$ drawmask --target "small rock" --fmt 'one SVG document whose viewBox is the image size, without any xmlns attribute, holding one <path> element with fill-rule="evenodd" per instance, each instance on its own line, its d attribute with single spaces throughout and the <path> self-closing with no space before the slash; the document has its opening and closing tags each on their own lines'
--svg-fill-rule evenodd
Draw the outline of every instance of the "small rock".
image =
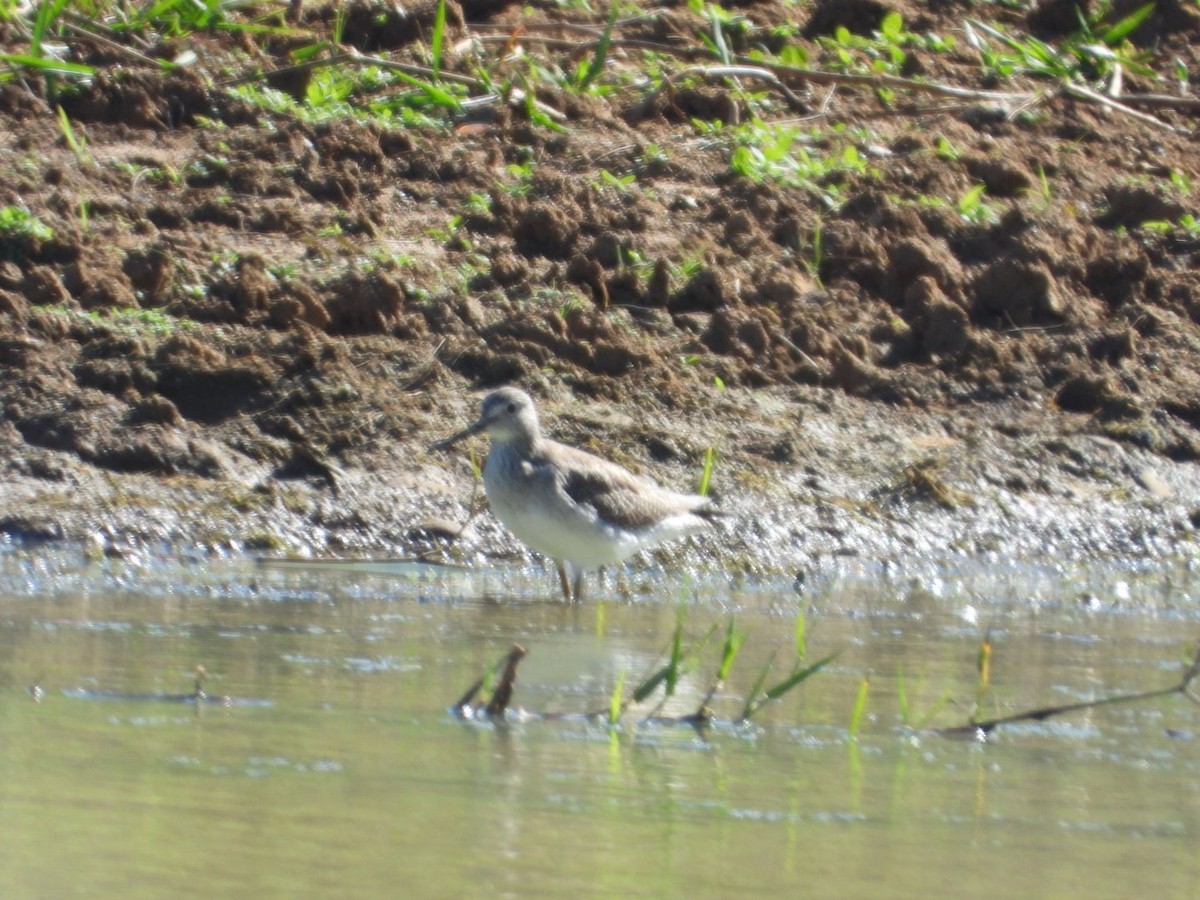
<svg viewBox="0 0 1200 900">
<path fill-rule="evenodd" d="M 456 541 L 464 531 L 464 525 L 437 517 L 431 517 L 418 522 L 409 529 L 407 536 L 409 540 L 435 540 Z"/>
<path fill-rule="evenodd" d="M 1172 489 L 1158 474 L 1155 470 L 1149 467 L 1144 467 L 1134 472 L 1134 477 L 1138 484 L 1155 497 L 1161 500 L 1170 499 L 1174 493 Z"/>
</svg>

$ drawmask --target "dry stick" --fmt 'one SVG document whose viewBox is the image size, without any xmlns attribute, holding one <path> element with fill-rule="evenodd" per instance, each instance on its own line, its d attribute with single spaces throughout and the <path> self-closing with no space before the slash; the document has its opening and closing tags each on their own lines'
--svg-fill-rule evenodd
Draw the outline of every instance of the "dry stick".
<svg viewBox="0 0 1200 900">
<path fill-rule="evenodd" d="M 453 706 L 454 711 L 460 716 L 464 715 L 467 710 L 483 686 L 484 678 L 479 678 L 474 682 Z"/>
<path fill-rule="evenodd" d="M 818 84 L 853 84 L 868 87 L 891 87 L 964 99 L 1010 102 L 1021 101 L 1028 103 L 1043 102 L 1051 96 L 1040 92 L 1004 92 L 977 90 L 880 74 L 874 75 L 853 75 L 770 64 L 754 60 L 754 65 L 781 75 L 791 75 Z M 1105 95 L 1071 82 L 1063 82 L 1058 89 L 1080 99 L 1092 101 L 1174 134 L 1180 130 L 1157 118 L 1138 111 Z M 1166 107 L 1173 98 L 1153 94 L 1154 99 L 1147 102 Z M 1200 101 L 1194 101 L 1190 98 L 1180 98 L 1185 101 L 1174 105 L 1189 108 L 1200 105 Z M 1133 98 L 1123 97 L 1124 102 Z"/>
<path fill-rule="evenodd" d="M 860 110 L 855 113 L 855 118 L 870 119 L 936 116 L 960 114 L 972 108 L 973 104 L 945 104 L 933 106 L 906 105 L 894 108 L 866 110 Z"/>
<path fill-rule="evenodd" d="M 873 88 L 887 87 L 973 100 L 987 100 L 999 102 L 1025 100 L 1036 94 L 1032 91 L 1009 92 L 972 89 L 932 82 L 926 82 L 884 74 L 864 75 L 831 72 L 771 63 L 746 57 L 737 57 L 738 61 L 771 71 L 778 76 L 792 76 L 816 84 L 842 84 Z"/>
<path fill-rule="evenodd" d="M 512 697 L 516 675 L 516 670 L 520 661 L 528 652 L 519 645 L 513 645 L 505 661 L 505 666 L 500 681 L 495 690 L 485 709 L 488 717 L 495 717 L 503 715 Z"/>
<path fill-rule="evenodd" d="M 790 75 L 815 84 L 835 85 L 844 84 L 873 88 L 888 87 L 974 100 L 1009 101 L 1029 99 L 1035 92 L 1007 92 L 970 89 L 930 82 L 925 82 L 883 74 L 863 75 L 830 72 L 771 63 L 740 55 L 735 62 L 756 69 L 767 71 L 777 76 Z M 640 49 L 687 58 L 708 55 L 710 51 L 702 47 L 680 47 L 643 40 L 613 38 L 610 46 L 631 49 Z M 594 48 L 596 41 L 579 42 L 539 35 L 521 35 L 518 40 L 538 43 L 551 48 L 578 51 L 586 51 Z M 507 42 L 510 38 L 505 35 L 477 35 L 479 40 L 490 43 Z"/>
<path fill-rule="evenodd" d="M 484 710 L 490 716 L 502 715 L 511 698 L 518 664 L 528 651 L 519 645 L 514 645 L 504 659 L 504 668 L 500 681 Z M 452 708 L 459 716 L 464 716 L 483 686 L 485 678 L 481 677 L 469 687 Z"/>
<path fill-rule="evenodd" d="M 799 355 L 803 361 L 807 363 L 813 368 L 819 371 L 820 367 L 816 361 L 797 345 L 785 335 L 779 334 L 775 336 L 783 343 Z"/>
<path fill-rule="evenodd" d="M 473 38 L 483 43 L 500 43 L 519 42 L 537 43 L 550 48 L 584 53 L 594 49 L 599 40 L 582 42 L 542 35 L 521 34 L 514 39 L 508 35 L 473 35 Z M 691 58 L 711 55 L 707 48 L 676 46 L 637 39 L 625 39 L 613 37 L 610 41 L 609 47 L 627 49 L 638 49 L 686 58 Z"/>
<path fill-rule="evenodd" d="M 1080 710 L 1150 699 L 1177 694 L 1181 694 L 1194 703 L 1200 703 L 1189 691 L 1190 684 L 1200 673 L 1200 646 L 1198 646 L 1191 663 L 1178 683 L 1170 687 L 1138 693 L 1116 695 L 1096 700 L 1040 708 L 1011 715 L 954 727 L 932 729 L 932 733 L 944 736 L 962 736 L 987 735 L 998 726 L 1024 721 L 1042 721 L 1053 716 Z"/>
<path fill-rule="evenodd" d="M 516 25 L 510 23 L 470 22 L 470 29 L 484 29 L 492 31 L 503 31 L 507 33 L 506 37 L 518 32 L 517 39 L 527 39 L 530 32 L 549 31 L 572 31 L 590 35 L 600 38 L 604 30 L 604 26 L 584 23 L 566 22 L 545 22 L 541 23 L 527 22 Z M 648 14 L 619 19 L 613 24 L 613 29 L 655 21 L 661 17 L 657 14 Z"/>
<path fill-rule="evenodd" d="M 156 67 L 160 66 L 160 61 L 141 52 L 125 45 L 89 27 L 91 23 L 86 26 L 82 23 L 72 20 L 65 23 L 66 29 L 74 33 L 85 41 L 90 41 L 115 52 L 122 53 L 147 65 Z M 76 14 L 72 14 L 73 19 Z"/>
<path fill-rule="evenodd" d="M 896 88 L 969 100 L 1003 102 L 1036 101 L 1040 93 L 1031 91 L 1011 92 L 980 90 L 929 82 L 925 82 L 883 74 L 863 75 L 830 72 L 769 63 L 749 57 L 739 56 L 737 62 L 756 71 L 751 77 L 773 76 L 772 83 L 780 88 L 793 106 L 804 107 L 803 103 L 783 82 L 779 76 L 790 75 L 815 84 L 836 85 L 853 85 L 875 89 L 882 87 Z M 688 58 L 708 54 L 707 48 L 679 47 L 647 41 L 613 38 L 610 46 L 631 49 L 640 49 Z M 522 37 L 552 48 L 583 51 L 593 48 L 596 42 L 577 42 L 535 35 Z M 696 67 L 677 74 L 675 78 L 690 72 L 706 73 L 722 67 Z M 498 36 L 479 36 L 480 40 L 491 43 L 509 38 Z M 731 73 L 737 75 L 745 72 Z"/>
<path fill-rule="evenodd" d="M 816 83 L 831 83 L 854 84 L 870 87 L 892 87 L 965 99 L 1004 101 L 1035 101 L 1040 92 L 1003 92 L 976 90 L 930 82 L 924 82 L 882 74 L 866 76 L 824 72 L 796 67 L 774 65 L 754 60 L 755 65 L 782 75 L 789 74 Z M 1069 82 L 1062 82 L 1060 90 L 1082 99 L 1093 101 L 1152 125 L 1173 132 L 1179 130 L 1161 120 L 1133 109 L 1126 105 L 1133 97 L 1123 97 L 1120 102 L 1084 86 Z M 1145 102 L 1168 107 L 1176 99 L 1161 95 L 1146 95 Z M 1180 98 L 1183 102 L 1172 105 L 1188 108 L 1200 105 L 1200 100 Z"/>
<path fill-rule="evenodd" d="M 694 713 L 688 716 L 683 717 L 683 720 L 693 724 L 710 722 L 714 716 L 709 706 L 718 691 L 724 687 L 724 680 L 715 677 L 707 693 L 698 705 Z"/>
<path fill-rule="evenodd" d="M 1127 105 L 1142 105 L 1175 108 L 1183 110 L 1200 110 L 1200 98 L 1188 97 L 1178 97 L 1169 95 L 1153 94 L 1126 94 L 1121 97 L 1121 102 Z"/>
<path fill-rule="evenodd" d="M 696 76 L 712 79 L 734 77 L 755 78 L 764 80 L 779 91 L 793 108 L 804 113 L 809 113 L 812 109 L 772 72 L 762 67 L 740 65 L 736 66 L 716 65 L 688 67 L 672 75 L 664 76 L 659 86 L 647 96 L 642 105 L 642 109 L 650 109 L 660 94 L 673 87 L 673 80 Z"/>
<path fill-rule="evenodd" d="M 1123 113 L 1141 121 L 1172 133 L 1178 133 L 1179 129 L 1155 117 L 1131 108 L 1123 103 L 1084 86 L 1069 82 L 1063 82 L 1062 90 L 1078 98 L 1092 101 L 1115 111 Z"/>
</svg>

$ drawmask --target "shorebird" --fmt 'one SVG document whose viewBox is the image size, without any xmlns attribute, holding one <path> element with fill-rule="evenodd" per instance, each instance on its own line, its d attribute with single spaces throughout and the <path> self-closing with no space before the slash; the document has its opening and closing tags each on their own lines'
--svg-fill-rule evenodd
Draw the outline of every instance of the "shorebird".
<svg viewBox="0 0 1200 900">
<path fill-rule="evenodd" d="M 622 561 L 639 551 L 706 527 L 717 513 L 709 508 L 709 497 L 672 492 L 603 458 L 542 436 L 534 401 L 520 389 L 505 386 L 484 397 L 479 418 L 465 429 L 433 445 L 433 449 L 441 450 L 482 431 L 491 437 L 491 449 L 484 468 L 484 487 L 493 513 L 524 545 L 551 558 L 556 563 L 564 598 L 578 601 L 584 570 Z"/>
</svg>

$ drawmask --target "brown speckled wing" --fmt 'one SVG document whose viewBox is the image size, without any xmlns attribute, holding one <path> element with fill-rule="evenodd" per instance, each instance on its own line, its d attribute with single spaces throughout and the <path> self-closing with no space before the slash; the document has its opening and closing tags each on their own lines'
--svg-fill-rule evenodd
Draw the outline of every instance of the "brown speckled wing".
<svg viewBox="0 0 1200 900">
<path fill-rule="evenodd" d="M 565 445 L 556 444 L 550 452 L 562 474 L 562 491 L 578 505 L 594 507 L 602 519 L 633 529 L 648 527 L 671 515 L 697 511 L 708 503 L 705 499 L 668 491 L 609 462 Z"/>
</svg>

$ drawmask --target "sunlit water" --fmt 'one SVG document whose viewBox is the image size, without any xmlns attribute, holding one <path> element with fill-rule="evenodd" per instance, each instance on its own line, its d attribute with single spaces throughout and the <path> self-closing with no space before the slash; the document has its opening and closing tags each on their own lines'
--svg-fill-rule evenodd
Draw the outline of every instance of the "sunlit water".
<svg viewBox="0 0 1200 900">
<path fill-rule="evenodd" d="M 81 555 L 0 552 L 0 897 L 457 897 L 462 896 L 1187 897 L 1200 895 L 1200 709 L 1179 695 L 999 729 L 985 745 L 915 732 L 908 725 L 962 723 L 976 700 L 979 642 L 989 634 L 995 653 L 981 716 L 1173 684 L 1200 631 L 1200 587 L 1188 566 L 1115 565 L 1071 570 L 980 561 L 902 572 L 848 563 L 809 575 L 800 594 L 789 579 L 767 584 L 646 574 L 589 582 L 592 597 L 573 607 L 553 600 L 557 581 L 544 573 L 427 574 L 261 568 L 248 561 L 85 561 Z M 623 672 L 627 691 L 662 664 L 680 613 L 689 644 L 717 629 L 665 712 L 688 714 L 708 690 L 730 614 L 749 636 L 714 711 L 732 719 L 768 658 L 776 654 L 773 683 L 792 665 L 799 610 L 806 609 L 808 660 L 842 651 L 828 668 L 756 716 L 753 727 L 719 726 L 703 735 L 686 726 L 648 725 L 630 714 L 616 731 L 578 719 L 490 725 L 458 721 L 447 708 L 516 641 L 531 651 L 521 666 L 515 703 L 531 712 L 604 710 Z M 239 702 L 203 706 L 118 695 L 188 694 L 197 663 L 212 673 L 205 688 Z M 865 676 L 870 681 L 858 738 L 848 726 Z"/>
</svg>

